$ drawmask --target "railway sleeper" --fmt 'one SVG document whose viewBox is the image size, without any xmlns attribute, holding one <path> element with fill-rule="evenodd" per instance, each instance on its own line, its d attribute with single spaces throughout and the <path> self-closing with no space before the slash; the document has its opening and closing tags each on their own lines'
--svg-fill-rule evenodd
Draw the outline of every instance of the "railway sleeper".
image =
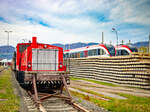
<svg viewBox="0 0 150 112">
<path fill-rule="evenodd" d="M 72 98 L 68 89 L 66 80 L 64 76 L 62 74 L 61 77 L 61 81 L 38 81 L 36 80 L 36 76 L 35 74 L 31 76 L 33 77 L 31 82 L 27 82 L 27 87 L 29 83 L 32 87 L 32 91 L 31 88 L 28 92 L 28 93 L 32 98 L 39 109 L 40 111 L 44 112 L 50 111 L 53 112 L 59 112 L 63 110 L 64 111 L 75 112 L 78 112 L 73 110 L 75 109 L 72 108 L 74 107 L 75 108 L 84 112 L 90 112 L 86 110 L 78 105 L 74 103 L 73 104 Z M 55 109 L 49 108 L 48 107 L 47 111 L 45 109 L 42 105 L 42 102 L 47 99 L 51 97 L 54 97 L 59 98 L 65 100 L 66 103 L 68 103 L 67 105 L 64 106 L 67 106 L 69 104 L 70 105 L 74 106 L 73 107 L 71 107 L 64 108 L 64 110 L 62 108 L 58 108 L 57 111 L 55 107 Z M 54 92 L 53 94 L 47 93 L 40 93 L 38 90 L 40 85 L 41 88 L 41 84 L 43 88 L 44 87 L 49 85 L 53 86 L 51 87 L 54 88 L 59 85 L 59 90 L 60 92 L 58 93 Z M 67 96 L 62 94 L 63 88 L 65 88 L 67 95 Z M 49 90 L 49 87 L 48 88 Z"/>
</svg>

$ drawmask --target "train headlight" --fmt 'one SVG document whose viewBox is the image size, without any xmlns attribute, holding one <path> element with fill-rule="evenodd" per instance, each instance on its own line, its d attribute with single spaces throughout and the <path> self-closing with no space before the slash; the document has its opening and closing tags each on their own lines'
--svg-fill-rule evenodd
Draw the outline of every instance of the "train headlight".
<svg viewBox="0 0 150 112">
<path fill-rule="evenodd" d="M 44 48 L 47 48 L 47 45 L 44 45 Z"/>
<path fill-rule="evenodd" d="M 28 64 L 29 69 L 31 66 L 31 64 Z"/>
<path fill-rule="evenodd" d="M 62 66 L 64 65 L 60 65 L 60 68 L 64 67 Z"/>
</svg>

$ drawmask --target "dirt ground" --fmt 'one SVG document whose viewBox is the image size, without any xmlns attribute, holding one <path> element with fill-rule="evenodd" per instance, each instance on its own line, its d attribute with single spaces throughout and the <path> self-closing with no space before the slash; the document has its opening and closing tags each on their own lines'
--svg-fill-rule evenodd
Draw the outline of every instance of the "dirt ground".
<svg viewBox="0 0 150 112">
<path fill-rule="evenodd" d="M 102 85 L 91 82 L 90 82 L 83 80 L 71 80 L 71 85 L 69 86 L 70 90 L 79 92 L 79 90 L 75 88 L 79 88 L 92 91 L 103 95 L 106 96 L 119 99 L 125 99 L 127 98 L 118 95 L 117 93 L 124 93 L 133 95 L 137 96 L 148 97 L 150 98 L 150 90 L 146 90 L 134 88 L 124 87 L 119 87 L 121 86 L 114 87 Z M 86 92 L 85 94 L 87 94 Z"/>
</svg>

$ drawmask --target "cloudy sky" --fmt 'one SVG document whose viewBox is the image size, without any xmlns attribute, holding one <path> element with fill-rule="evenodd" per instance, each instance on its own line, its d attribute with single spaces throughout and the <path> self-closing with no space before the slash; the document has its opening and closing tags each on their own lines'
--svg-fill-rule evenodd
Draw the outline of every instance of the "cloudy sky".
<svg viewBox="0 0 150 112">
<path fill-rule="evenodd" d="M 38 42 L 47 43 L 51 44 L 54 43 L 59 43 L 66 44 L 64 43 L 85 42 L 101 42 L 101 33 L 104 32 L 105 43 L 109 43 L 111 40 L 113 44 L 116 44 L 116 37 L 115 32 L 112 32 L 112 28 L 115 28 L 118 32 L 119 41 L 124 40 L 126 43 L 130 39 L 132 43 L 140 41 L 147 41 L 150 30 L 150 0 L 0 0 L 0 45 L 4 45 L 7 44 L 7 33 L 3 31 L 14 31 L 10 35 L 10 44 L 14 46 L 19 42 L 23 42 L 25 40 L 31 40 L 31 36 L 38 36 Z"/>
</svg>

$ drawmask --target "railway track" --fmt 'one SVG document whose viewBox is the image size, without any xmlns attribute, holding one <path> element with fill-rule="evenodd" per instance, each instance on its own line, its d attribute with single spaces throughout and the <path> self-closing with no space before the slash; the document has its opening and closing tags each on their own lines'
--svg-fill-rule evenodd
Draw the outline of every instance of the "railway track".
<svg viewBox="0 0 150 112">
<path fill-rule="evenodd" d="M 27 108 L 28 112 L 90 112 L 77 104 L 73 102 L 71 102 L 68 100 L 63 99 L 56 97 L 52 97 L 48 98 L 43 101 L 40 102 L 42 103 L 36 104 L 38 103 L 34 101 L 34 99 L 29 92 L 22 90 L 26 93 L 24 93 L 25 95 L 23 96 L 24 102 Z M 44 92 L 43 94 L 45 94 Z M 40 96 L 39 98 L 41 98 Z"/>
<path fill-rule="evenodd" d="M 43 102 L 42 102 L 41 106 L 42 104 L 42 110 L 39 110 L 39 109 L 36 105 L 35 103 L 30 96 L 25 96 L 24 99 L 25 102 L 24 103 L 26 104 L 28 112 L 83 112 L 83 111 L 78 109 L 74 107 L 73 106 L 73 105 L 68 104 L 66 101 L 59 98 L 52 97 L 52 98 L 47 99 Z M 90 111 L 85 111 L 88 112 Z"/>
<path fill-rule="evenodd" d="M 41 104 L 45 106 L 44 107 L 47 112 L 80 112 L 78 110 L 72 107 L 72 105 L 70 105 L 63 100 L 62 100 L 58 98 L 50 98 L 46 100 Z"/>
<path fill-rule="evenodd" d="M 43 99 L 36 102 L 33 93 L 32 95 L 30 91 L 27 91 L 25 90 L 21 87 L 20 86 L 18 82 L 17 82 L 15 78 L 15 74 L 13 72 L 12 75 L 13 85 L 14 85 L 18 95 L 20 96 L 21 100 L 20 112 L 90 112 L 87 110 L 75 103 L 71 100 L 63 95 L 55 95 L 41 92 L 39 93 L 38 91 L 38 96 L 40 100 L 42 97 L 46 97 L 44 98 Z M 64 92 L 63 94 L 65 94 Z M 48 96 L 50 97 L 47 97 Z"/>
<path fill-rule="evenodd" d="M 31 112 L 35 111 L 40 110 L 40 112 L 89 112 L 89 111 L 80 106 L 69 99 L 63 95 L 54 95 L 53 97 L 53 94 L 41 93 L 39 93 L 39 100 L 41 97 L 41 99 L 39 103 L 37 102 L 35 102 L 34 98 L 33 98 L 31 93 L 29 91 L 27 92 L 30 97 L 26 97 L 26 101 L 30 102 L 28 103 L 29 105 L 28 107 L 30 111 Z M 45 97 L 49 96 L 48 95 L 52 97 L 49 98 L 45 98 L 45 99 L 43 98 L 42 100 L 42 98 L 45 94 Z M 32 105 L 34 106 L 31 106 Z"/>
</svg>

